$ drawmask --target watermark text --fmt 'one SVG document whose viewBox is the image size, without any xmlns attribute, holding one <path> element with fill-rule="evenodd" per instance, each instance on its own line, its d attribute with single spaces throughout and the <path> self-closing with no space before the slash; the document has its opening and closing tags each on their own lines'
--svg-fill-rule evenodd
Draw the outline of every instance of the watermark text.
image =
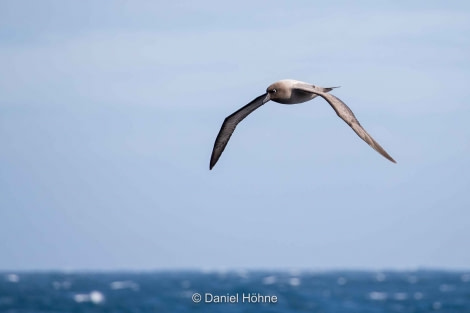
<svg viewBox="0 0 470 313">
<path fill-rule="evenodd" d="M 191 296 L 194 303 L 248 303 L 277 303 L 279 298 L 275 295 L 264 295 L 260 293 L 252 293 L 216 294 L 206 292 L 205 294 L 195 293 Z"/>
</svg>

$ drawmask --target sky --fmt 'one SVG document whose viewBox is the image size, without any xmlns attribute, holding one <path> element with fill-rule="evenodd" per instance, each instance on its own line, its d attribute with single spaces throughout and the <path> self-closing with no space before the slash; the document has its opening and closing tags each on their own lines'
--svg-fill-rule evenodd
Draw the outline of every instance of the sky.
<svg viewBox="0 0 470 313">
<path fill-rule="evenodd" d="M 470 88 L 470 3 L 463 1 L 355 1 L 236 1 L 105 1 L 4 1 L 0 5 L 0 270 L 147 270 L 170 269 L 416 269 L 420 268 L 467 269 L 470 263 L 470 162 Z M 210 172 L 209 161 L 214 141 L 224 118 L 266 91 L 267 85 L 287 77 L 326 87 L 342 86 L 332 92 L 349 106 L 364 127 L 398 163 L 389 162 L 364 143 L 321 98 L 291 106 L 269 102 L 244 120 L 237 128 L 217 165 Z"/>
</svg>

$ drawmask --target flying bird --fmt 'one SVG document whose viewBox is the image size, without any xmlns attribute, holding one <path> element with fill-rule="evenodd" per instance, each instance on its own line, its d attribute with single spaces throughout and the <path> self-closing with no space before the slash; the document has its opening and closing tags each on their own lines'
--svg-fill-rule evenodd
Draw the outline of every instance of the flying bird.
<svg viewBox="0 0 470 313">
<path fill-rule="evenodd" d="M 328 93 L 330 91 L 337 87 L 324 88 L 296 80 L 287 79 L 281 80 L 272 84 L 266 89 L 266 93 L 257 97 L 249 103 L 232 114 L 225 118 L 214 144 L 210 162 L 210 170 L 214 167 L 220 157 L 236 127 L 247 116 L 270 100 L 283 104 L 295 104 L 305 102 L 313 99 L 319 95 L 329 103 L 339 117 L 345 121 L 356 133 L 362 139 L 380 154 L 395 164 L 396 162 L 366 131 L 361 125 L 349 107 L 338 98 Z"/>
</svg>

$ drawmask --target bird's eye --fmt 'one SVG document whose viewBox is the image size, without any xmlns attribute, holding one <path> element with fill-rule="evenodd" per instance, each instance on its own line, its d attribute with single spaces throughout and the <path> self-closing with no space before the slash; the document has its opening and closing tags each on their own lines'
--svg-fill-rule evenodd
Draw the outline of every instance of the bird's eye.
<svg viewBox="0 0 470 313">
<path fill-rule="evenodd" d="M 272 89 L 271 91 L 272 93 L 276 93 L 278 91 L 276 89 Z"/>
</svg>

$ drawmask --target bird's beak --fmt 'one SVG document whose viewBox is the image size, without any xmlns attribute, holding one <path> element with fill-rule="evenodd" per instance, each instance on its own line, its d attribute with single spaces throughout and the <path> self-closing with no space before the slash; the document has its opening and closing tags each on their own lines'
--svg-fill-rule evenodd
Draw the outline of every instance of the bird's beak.
<svg viewBox="0 0 470 313">
<path fill-rule="evenodd" d="M 266 96 L 263 100 L 262 103 L 264 104 L 269 101 L 270 101 L 270 95 L 268 92 Z"/>
</svg>

